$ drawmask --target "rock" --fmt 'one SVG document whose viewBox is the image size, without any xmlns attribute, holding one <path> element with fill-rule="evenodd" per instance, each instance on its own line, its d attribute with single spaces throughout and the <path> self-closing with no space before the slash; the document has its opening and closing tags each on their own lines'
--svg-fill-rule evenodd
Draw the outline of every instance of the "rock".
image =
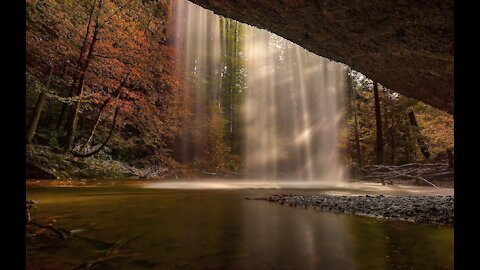
<svg viewBox="0 0 480 270">
<path fill-rule="evenodd" d="M 453 199 L 446 197 L 420 196 L 372 196 L 368 195 L 364 196 L 355 196 L 347 197 L 343 196 L 321 195 L 304 196 L 286 195 L 282 195 L 281 200 L 278 200 L 279 196 L 275 195 L 268 198 L 257 198 L 281 204 L 287 204 L 292 207 L 311 208 L 322 210 L 335 212 L 350 213 L 357 215 L 394 219 L 425 223 L 432 223 L 446 225 L 453 225 L 454 214 Z"/>
<path fill-rule="evenodd" d="M 316 54 L 348 65 L 388 88 L 409 97 L 417 99 L 453 115 L 454 101 L 454 82 L 453 78 L 454 56 L 454 0 L 432 1 L 385 1 L 381 0 L 359 1 L 338 0 L 324 1 L 317 0 L 313 1 L 247 0 L 235 1 L 189 0 L 218 14 L 271 31 L 299 45 Z"/>
</svg>

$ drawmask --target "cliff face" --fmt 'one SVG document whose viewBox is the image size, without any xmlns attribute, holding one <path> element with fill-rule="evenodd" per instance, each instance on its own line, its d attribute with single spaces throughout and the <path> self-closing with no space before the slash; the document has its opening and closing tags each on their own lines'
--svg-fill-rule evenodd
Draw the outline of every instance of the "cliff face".
<svg viewBox="0 0 480 270">
<path fill-rule="evenodd" d="M 386 1 L 382 0 L 332 0 L 326 1 L 312 0 L 189 0 L 216 13 L 257 27 L 266 29 L 298 44 L 310 51 L 322 56 L 348 65 L 388 88 L 407 96 L 421 101 L 452 114 L 454 106 L 453 94 L 454 90 L 453 69 L 454 62 L 453 27 L 453 0 Z"/>
</svg>

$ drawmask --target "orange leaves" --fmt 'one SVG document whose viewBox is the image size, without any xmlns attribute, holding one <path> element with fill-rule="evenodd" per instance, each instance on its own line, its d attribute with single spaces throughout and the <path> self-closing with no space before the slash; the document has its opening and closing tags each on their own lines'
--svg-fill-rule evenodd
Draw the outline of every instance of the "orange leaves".
<svg viewBox="0 0 480 270">
<path fill-rule="evenodd" d="M 119 132 L 126 136 L 128 132 L 121 129 L 129 124 L 142 132 L 136 136 L 154 145 L 161 146 L 172 140 L 181 130 L 182 119 L 188 114 L 188 99 L 185 95 L 184 84 L 181 78 L 175 77 L 173 70 L 175 66 L 174 60 L 175 48 L 163 42 L 168 32 L 166 15 L 159 11 L 168 9 L 168 1 L 144 4 L 143 1 L 119 0 L 104 0 L 100 12 L 96 7 L 94 16 L 99 11 L 99 25 L 98 40 L 95 44 L 92 61 L 85 72 L 84 93 L 81 116 L 85 123 L 96 117 L 99 107 L 108 99 L 105 118 L 110 120 L 117 106 L 121 108 L 117 123 L 119 127 Z M 42 1 L 27 0 L 27 71 L 33 76 L 41 77 L 48 61 L 52 61 L 59 74 L 56 74 L 58 95 L 65 97 L 73 80 L 74 69 L 79 56 L 86 30 L 93 1 L 66 1 L 62 0 Z M 109 121 L 102 121 L 100 125 L 109 125 Z M 128 73 L 129 75 L 124 84 L 119 87 Z M 92 22 L 91 29 L 95 28 L 95 18 Z M 119 9 L 126 4 L 129 8 Z M 67 72 L 59 73 L 68 67 Z M 78 129 L 87 129 L 84 125 Z M 118 88 L 121 94 L 116 95 Z"/>
</svg>

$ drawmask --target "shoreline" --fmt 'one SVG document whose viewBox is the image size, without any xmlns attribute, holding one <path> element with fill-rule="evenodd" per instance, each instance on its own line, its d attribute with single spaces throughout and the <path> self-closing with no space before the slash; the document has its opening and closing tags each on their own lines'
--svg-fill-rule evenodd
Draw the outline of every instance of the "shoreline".
<svg viewBox="0 0 480 270">
<path fill-rule="evenodd" d="M 375 196 L 369 195 L 357 196 L 329 195 L 306 195 L 282 194 L 280 195 L 275 195 L 265 198 L 255 198 L 255 200 L 262 200 L 286 206 L 337 213 L 378 218 L 380 219 L 404 221 L 421 224 L 441 225 L 450 227 L 454 226 L 454 196 L 403 196 L 379 195 Z"/>
</svg>

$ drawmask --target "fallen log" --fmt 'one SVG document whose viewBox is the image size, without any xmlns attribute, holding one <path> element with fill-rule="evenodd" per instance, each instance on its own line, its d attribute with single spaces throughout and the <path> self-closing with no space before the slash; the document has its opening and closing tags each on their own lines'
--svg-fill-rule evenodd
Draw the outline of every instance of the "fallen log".
<svg viewBox="0 0 480 270">
<path fill-rule="evenodd" d="M 438 187 L 426 179 L 418 176 L 412 176 L 412 178 L 419 180 L 421 180 L 425 182 L 434 187 Z"/>
<path fill-rule="evenodd" d="M 454 177 L 454 172 L 452 171 L 448 171 L 450 172 L 443 172 L 432 174 L 427 175 L 423 175 L 421 176 L 428 177 L 431 181 L 432 179 L 443 178 Z"/>
<path fill-rule="evenodd" d="M 87 268 L 91 268 L 97 264 L 112 260 L 121 257 L 128 257 L 135 256 L 141 253 L 133 251 L 124 251 L 120 250 L 121 248 L 130 242 L 134 239 L 140 237 L 141 235 L 142 234 L 138 234 L 128 239 L 123 239 L 117 242 L 111 246 L 111 247 L 106 250 L 105 255 L 100 256 L 94 259 L 78 265 L 72 269 L 74 269 L 74 270 Z"/>
<path fill-rule="evenodd" d="M 30 224 L 38 227 L 41 228 L 47 229 L 53 232 L 59 236 L 62 240 L 66 240 L 70 238 L 71 234 L 69 231 L 56 227 L 50 224 L 49 225 L 45 225 L 38 223 L 34 222 L 30 222 L 26 224 Z"/>
<path fill-rule="evenodd" d="M 66 240 L 71 239 L 75 237 L 75 238 L 89 242 L 94 244 L 97 245 L 105 247 L 110 247 L 114 244 L 112 243 L 106 242 L 81 236 L 75 234 L 71 231 L 51 225 L 52 224 L 45 225 L 40 223 L 34 222 L 28 222 L 27 225 L 32 225 L 41 228 L 47 229 L 53 232 L 59 236 L 62 240 Z"/>
<path fill-rule="evenodd" d="M 365 168 L 369 173 L 359 178 L 363 180 L 370 179 L 375 179 L 380 181 L 385 185 L 385 180 L 400 179 L 414 179 L 418 181 L 422 181 L 426 183 L 431 186 L 436 187 L 430 180 L 444 177 L 453 177 L 454 175 L 452 171 L 448 171 L 448 164 L 438 163 L 423 164 L 417 163 L 410 163 L 397 166 L 395 165 L 373 165 L 365 166 Z"/>
</svg>

